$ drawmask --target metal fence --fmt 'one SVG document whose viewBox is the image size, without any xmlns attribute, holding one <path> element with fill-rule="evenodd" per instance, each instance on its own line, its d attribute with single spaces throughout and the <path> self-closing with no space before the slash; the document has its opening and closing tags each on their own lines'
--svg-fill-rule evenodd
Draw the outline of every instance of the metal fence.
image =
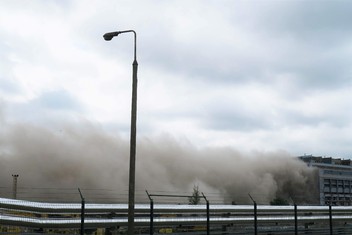
<svg viewBox="0 0 352 235">
<path fill-rule="evenodd" d="M 151 200 L 150 204 L 135 204 L 135 220 L 136 234 L 160 234 L 164 233 L 175 234 L 265 234 L 352 234 L 352 206 L 285 206 L 249 205 L 217 205 L 208 203 L 199 205 L 156 204 Z M 20 234 L 54 233 L 78 234 L 82 228 L 86 234 L 123 234 L 126 233 L 128 204 L 68 203 L 48 203 L 0 198 L 0 233 L 7 234 L 15 233 Z"/>
</svg>

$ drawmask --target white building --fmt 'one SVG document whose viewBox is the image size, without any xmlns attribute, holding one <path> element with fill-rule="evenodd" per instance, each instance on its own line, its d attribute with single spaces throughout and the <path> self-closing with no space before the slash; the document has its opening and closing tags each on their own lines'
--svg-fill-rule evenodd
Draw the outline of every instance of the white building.
<svg viewBox="0 0 352 235">
<path fill-rule="evenodd" d="M 349 159 L 344 160 L 340 159 L 336 159 L 329 157 L 318 157 L 310 155 L 305 155 L 299 157 L 302 161 L 306 162 L 308 166 L 318 168 L 319 190 L 319 200 L 321 205 L 352 205 L 352 161 Z"/>
</svg>

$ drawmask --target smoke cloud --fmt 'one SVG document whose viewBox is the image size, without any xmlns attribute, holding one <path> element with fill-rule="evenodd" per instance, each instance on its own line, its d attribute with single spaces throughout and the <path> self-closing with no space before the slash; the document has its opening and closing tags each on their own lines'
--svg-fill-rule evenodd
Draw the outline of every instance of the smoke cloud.
<svg viewBox="0 0 352 235">
<path fill-rule="evenodd" d="M 303 163 L 284 152 L 262 153 L 256 152 L 249 154 L 245 154 L 230 148 L 213 148 L 197 149 L 189 143 L 176 140 L 166 135 L 155 139 L 139 138 L 137 142 L 137 157 L 136 176 L 137 202 L 147 201 L 145 191 L 156 192 L 166 192 L 176 194 L 191 193 L 194 185 L 198 185 L 200 191 L 204 192 L 211 200 L 221 203 L 228 203 L 233 202 L 240 204 L 251 202 L 248 193 L 259 203 L 267 204 L 276 197 L 282 197 L 300 203 L 315 203 L 317 195 L 312 195 L 312 188 L 317 186 L 314 169 L 309 168 Z M 124 195 L 119 200 L 127 202 L 128 177 L 129 165 L 129 140 L 116 136 L 109 135 L 100 127 L 90 123 L 70 124 L 62 124 L 60 129 L 56 130 L 30 124 L 21 124 L 5 125 L 2 121 L 2 133 L 0 137 L 0 155 L 1 165 L 0 170 L 1 196 L 10 196 L 12 181 L 11 174 L 18 174 L 19 198 L 28 199 L 34 190 L 42 189 L 42 191 L 71 189 L 71 192 L 59 197 L 79 198 L 78 193 L 72 191 L 78 187 L 82 188 L 84 193 L 88 194 L 93 190 L 101 195 L 118 197 Z M 40 200 L 47 199 L 43 194 Z"/>
</svg>

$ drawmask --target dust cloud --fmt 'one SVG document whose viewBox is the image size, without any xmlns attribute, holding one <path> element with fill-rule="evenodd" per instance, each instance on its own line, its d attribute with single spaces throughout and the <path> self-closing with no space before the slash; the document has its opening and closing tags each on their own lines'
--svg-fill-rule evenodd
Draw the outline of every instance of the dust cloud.
<svg viewBox="0 0 352 235">
<path fill-rule="evenodd" d="M 152 139 L 138 136 L 137 145 L 136 186 L 137 191 L 136 202 L 147 201 L 145 191 L 179 194 L 191 193 L 194 185 L 199 185 L 199 189 L 205 193 L 211 201 L 218 203 L 231 203 L 244 204 L 251 203 L 248 193 L 259 203 L 266 204 L 276 197 L 280 197 L 299 203 L 315 203 L 316 195 L 312 194 L 313 188 L 317 186 L 314 169 L 309 168 L 302 162 L 284 152 L 258 153 L 245 154 L 231 148 L 210 148 L 198 149 L 191 144 L 175 140 L 170 136 L 165 135 Z M 128 177 L 129 165 L 129 140 L 118 136 L 108 134 L 100 127 L 91 123 L 69 124 L 62 124 L 59 130 L 55 130 L 31 124 L 16 124 L 6 125 L 2 122 L 0 138 L 0 197 L 11 197 L 12 174 L 19 174 L 18 183 L 18 198 L 22 199 L 43 200 L 54 190 L 61 193 L 66 190 L 68 191 L 55 200 L 79 198 L 78 194 L 74 189 L 81 188 L 84 193 L 88 194 L 92 191 L 105 197 L 112 196 L 123 202 L 127 202 Z M 41 189 L 42 195 L 38 198 L 34 197 L 32 193 Z M 118 199 L 119 195 L 124 195 Z"/>
</svg>

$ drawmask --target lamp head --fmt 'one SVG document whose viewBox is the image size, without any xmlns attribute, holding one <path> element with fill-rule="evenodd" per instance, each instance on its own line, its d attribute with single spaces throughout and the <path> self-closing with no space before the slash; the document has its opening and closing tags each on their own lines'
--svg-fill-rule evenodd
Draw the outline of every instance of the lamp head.
<svg viewBox="0 0 352 235">
<path fill-rule="evenodd" d="M 108 32 L 110 33 L 105 33 L 103 36 L 106 41 L 108 41 L 112 40 L 113 37 L 118 36 L 118 34 L 121 32 Z"/>
</svg>

